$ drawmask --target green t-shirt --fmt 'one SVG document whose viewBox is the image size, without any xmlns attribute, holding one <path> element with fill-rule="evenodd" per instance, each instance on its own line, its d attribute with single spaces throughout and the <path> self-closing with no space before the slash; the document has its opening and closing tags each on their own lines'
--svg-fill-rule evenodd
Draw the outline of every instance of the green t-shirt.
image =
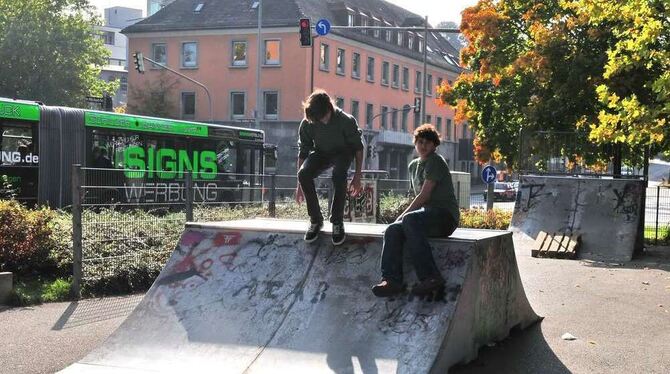
<svg viewBox="0 0 670 374">
<path fill-rule="evenodd" d="M 425 160 L 417 158 L 410 162 L 409 167 L 409 174 L 411 186 L 416 196 L 421 190 L 425 180 L 431 180 L 437 182 L 431 193 L 431 197 L 425 205 L 429 207 L 443 208 L 447 210 L 454 220 L 458 223 L 460 214 L 457 200 L 456 199 L 451 174 L 446 161 L 441 155 L 434 153 Z"/>
<path fill-rule="evenodd" d="M 327 155 L 335 155 L 342 152 L 346 152 L 352 155 L 358 150 L 363 150 L 363 145 L 361 138 L 361 132 L 358 127 L 356 119 L 338 108 L 336 108 L 327 124 L 319 123 L 312 123 L 305 119 L 300 123 L 298 144 L 300 151 L 300 158 L 306 158 L 310 151 L 315 151 Z"/>
</svg>

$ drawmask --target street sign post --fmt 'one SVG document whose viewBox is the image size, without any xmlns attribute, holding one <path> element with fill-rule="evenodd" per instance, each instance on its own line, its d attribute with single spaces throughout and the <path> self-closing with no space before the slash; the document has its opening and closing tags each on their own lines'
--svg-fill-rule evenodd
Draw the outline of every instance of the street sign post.
<svg viewBox="0 0 670 374">
<path fill-rule="evenodd" d="M 481 175 L 483 182 L 487 184 L 487 195 L 486 193 L 487 211 L 492 210 L 495 197 L 494 194 L 494 189 L 497 172 L 495 168 L 491 164 L 482 169 L 482 175 Z"/>
<path fill-rule="evenodd" d="M 487 184 L 491 184 L 491 183 L 495 182 L 496 177 L 497 173 L 496 169 L 492 165 L 488 165 L 482 169 L 482 181 Z"/>
<path fill-rule="evenodd" d="M 331 26 L 330 22 L 326 19 L 320 19 L 316 24 L 315 26 L 317 34 L 321 36 L 324 36 L 328 34 L 331 28 Z"/>
</svg>

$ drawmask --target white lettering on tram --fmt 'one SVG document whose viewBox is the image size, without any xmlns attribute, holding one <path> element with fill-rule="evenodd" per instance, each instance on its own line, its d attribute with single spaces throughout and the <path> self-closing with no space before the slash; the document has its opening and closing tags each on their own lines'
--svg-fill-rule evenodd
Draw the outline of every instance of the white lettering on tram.
<svg viewBox="0 0 670 374">
<path fill-rule="evenodd" d="M 125 196 L 127 202 L 138 202 L 142 201 L 148 203 L 173 202 L 186 202 L 186 195 L 182 184 L 174 182 L 168 183 L 150 183 L 129 183 L 124 184 Z M 217 201 L 218 184 L 211 182 L 203 184 L 194 184 L 194 199 L 197 201 L 208 201 L 212 202 Z"/>
<path fill-rule="evenodd" d="M 0 159 L 2 163 L 15 164 L 39 164 L 39 159 L 38 155 L 34 155 L 31 153 L 29 153 L 24 156 L 22 156 L 20 152 L 1 151 L 0 155 Z"/>
</svg>

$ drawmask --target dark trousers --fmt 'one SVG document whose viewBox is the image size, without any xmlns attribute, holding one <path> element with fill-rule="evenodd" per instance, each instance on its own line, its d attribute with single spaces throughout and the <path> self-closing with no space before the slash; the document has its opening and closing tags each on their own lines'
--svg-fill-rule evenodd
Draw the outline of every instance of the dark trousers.
<svg viewBox="0 0 670 374">
<path fill-rule="evenodd" d="M 432 249 L 428 240 L 429 237 L 446 237 L 452 234 L 457 225 L 445 209 L 425 207 L 405 215 L 400 222 L 396 222 L 389 225 L 384 234 L 381 263 L 382 277 L 397 283 L 403 283 L 403 250 L 408 251 L 419 281 L 434 277 L 441 277 L 440 272 L 435 263 L 432 253 Z"/>
<path fill-rule="evenodd" d="M 333 166 L 332 179 L 334 190 L 334 195 L 331 207 L 330 223 L 342 223 L 347 186 L 347 176 L 353 157 L 346 152 L 334 155 L 324 155 L 317 152 L 311 152 L 303 163 L 298 173 L 298 179 L 304 195 L 307 206 L 308 214 L 312 223 L 324 221 L 319 205 L 314 180 L 318 176 L 329 167 Z"/>
</svg>

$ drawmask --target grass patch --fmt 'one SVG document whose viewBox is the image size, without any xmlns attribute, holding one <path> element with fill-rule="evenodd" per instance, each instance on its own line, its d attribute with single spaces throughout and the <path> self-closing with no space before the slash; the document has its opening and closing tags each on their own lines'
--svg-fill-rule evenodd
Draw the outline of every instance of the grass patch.
<svg viewBox="0 0 670 374">
<path fill-rule="evenodd" d="M 656 226 L 645 226 L 644 235 L 645 242 L 652 244 L 656 244 L 656 238 L 659 244 L 665 244 L 670 243 L 670 226 L 658 226 L 658 234 L 656 231 Z"/>
<path fill-rule="evenodd" d="M 11 300 L 11 304 L 15 306 L 26 306 L 40 304 L 46 302 L 55 302 L 66 301 L 70 299 L 70 294 L 71 280 L 62 278 L 46 280 L 39 278 L 28 278 L 30 279 L 18 280 L 15 282 Z"/>
</svg>

